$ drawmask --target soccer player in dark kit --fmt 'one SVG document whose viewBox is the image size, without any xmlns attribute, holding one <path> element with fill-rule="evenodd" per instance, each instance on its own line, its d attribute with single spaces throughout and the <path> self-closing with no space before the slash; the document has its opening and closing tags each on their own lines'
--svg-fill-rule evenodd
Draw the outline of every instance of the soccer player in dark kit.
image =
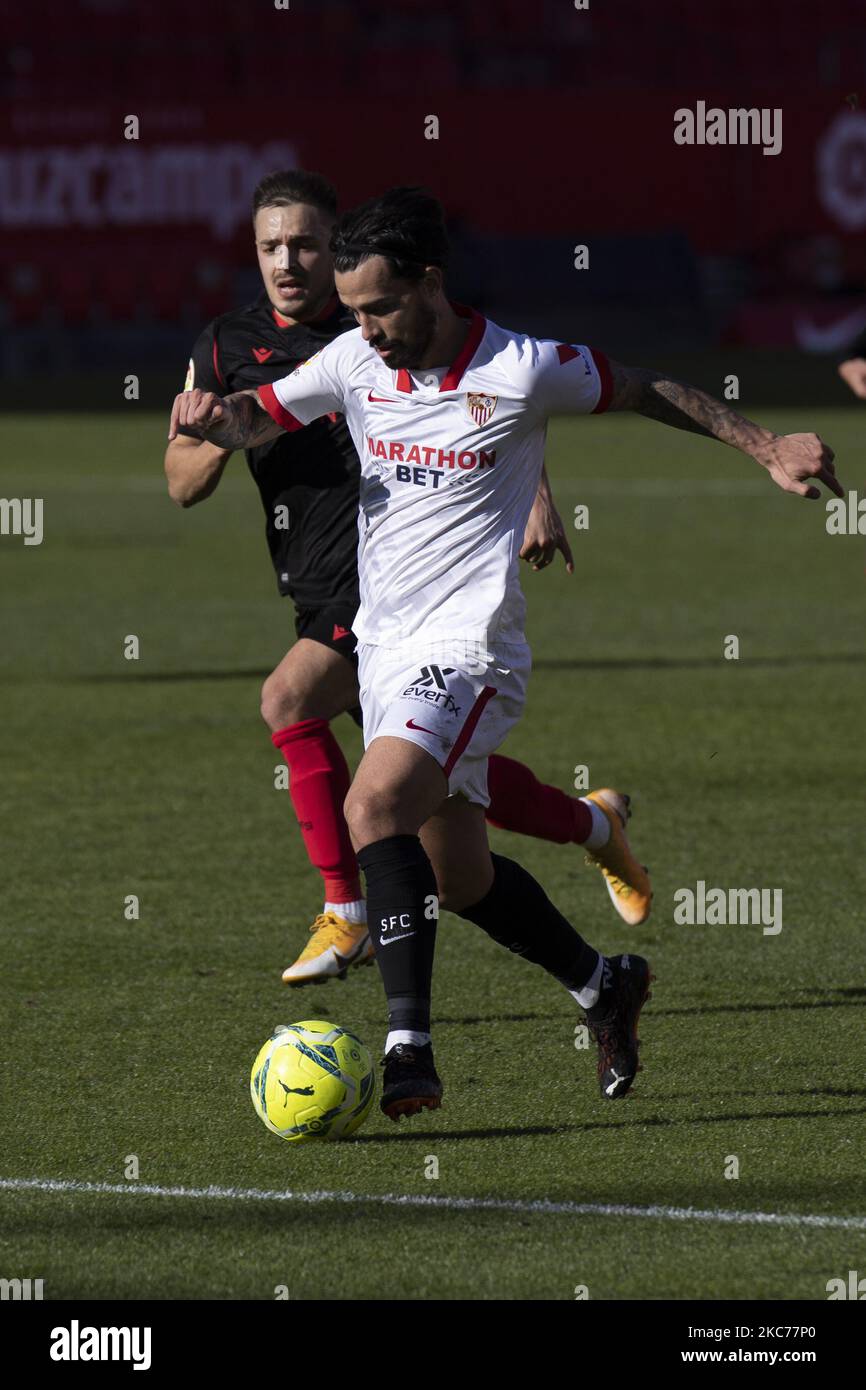
<svg viewBox="0 0 866 1390">
<path fill-rule="evenodd" d="M 293 599 L 297 640 L 263 684 L 261 713 L 290 769 L 290 794 L 310 861 L 323 878 L 324 908 L 314 919 L 307 945 L 281 978 L 289 985 L 319 983 L 373 958 L 358 867 L 342 810 L 351 774 L 329 722 L 344 712 L 361 722 L 353 624 L 359 605 L 357 558 L 360 463 L 342 414 L 328 414 L 298 432 L 286 433 L 244 451 L 263 502 L 268 543 L 280 594 Z M 220 316 L 206 327 L 194 346 L 185 387 L 225 395 L 274 383 L 356 324 L 337 299 L 329 241 L 338 210 L 335 191 L 320 174 L 288 170 L 268 175 L 254 191 L 252 213 L 263 292 L 253 304 Z M 607 788 L 577 798 L 538 781 L 527 766 L 497 754 L 489 760 L 487 820 L 498 827 L 562 844 L 581 844 L 589 860 L 600 868 L 616 911 L 629 925 L 643 922 L 650 911 L 651 890 L 647 873 L 631 851 L 625 832 L 629 798 Z M 165 466 L 171 498 L 186 508 L 212 495 L 232 453 L 182 429 L 167 447 Z M 541 570 L 560 549 L 571 571 L 571 555 L 544 473 L 525 532 L 521 557 Z M 436 696 L 436 667 L 428 675 L 431 697 Z"/>
</svg>

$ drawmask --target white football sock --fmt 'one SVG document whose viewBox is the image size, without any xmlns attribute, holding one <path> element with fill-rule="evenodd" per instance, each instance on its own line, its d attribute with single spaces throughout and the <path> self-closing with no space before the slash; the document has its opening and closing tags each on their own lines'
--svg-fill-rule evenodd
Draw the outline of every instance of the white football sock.
<svg viewBox="0 0 866 1390">
<path fill-rule="evenodd" d="M 583 843 L 585 848 L 594 851 L 604 846 L 610 838 L 611 828 L 609 820 L 603 811 L 592 801 L 586 798 L 578 798 L 589 809 L 592 819 L 592 828 L 589 836 Z"/>
<path fill-rule="evenodd" d="M 411 1030 L 394 1030 L 389 1032 L 386 1040 L 385 1049 L 386 1054 L 397 1044 L 422 1046 L 431 1042 L 431 1033 Z"/>
<path fill-rule="evenodd" d="M 603 958 L 599 953 L 596 967 L 591 977 L 581 989 L 569 991 L 581 1007 L 587 1010 L 591 1009 L 597 1004 L 600 994 L 603 969 Z"/>
<path fill-rule="evenodd" d="M 366 901 L 363 899 L 345 903 L 339 903 L 325 902 L 323 910 L 324 913 L 332 912 L 353 924 L 366 924 L 367 918 Z"/>
</svg>

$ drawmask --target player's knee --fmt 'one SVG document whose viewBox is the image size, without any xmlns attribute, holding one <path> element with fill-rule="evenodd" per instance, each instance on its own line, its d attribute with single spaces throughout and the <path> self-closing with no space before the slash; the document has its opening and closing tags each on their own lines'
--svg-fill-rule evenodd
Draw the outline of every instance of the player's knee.
<svg viewBox="0 0 866 1390">
<path fill-rule="evenodd" d="M 352 787 L 346 797 L 344 804 L 344 815 L 353 844 L 356 848 L 371 843 L 382 837 L 375 832 L 380 810 L 379 796 L 375 793 L 359 791 Z"/>
<path fill-rule="evenodd" d="M 398 797 L 386 787 L 357 787 L 353 786 L 348 793 L 344 805 L 344 814 L 353 844 L 357 849 L 392 835 L 407 832 L 403 826 Z"/>
<path fill-rule="evenodd" d="M 273 732 L 290 726 L 301 718 L 299 701 L 295 693 L 276 670 L 270 674 L 263 683 L 261 694 L 261 714 L 264 721 Z"/>
</svg>

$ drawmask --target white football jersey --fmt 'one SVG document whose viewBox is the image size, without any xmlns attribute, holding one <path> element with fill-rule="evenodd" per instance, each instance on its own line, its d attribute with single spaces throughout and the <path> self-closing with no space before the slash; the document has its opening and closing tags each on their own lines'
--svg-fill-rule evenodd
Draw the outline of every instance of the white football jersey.
<svg viewBox="0 0 866 1390">
<path fill-rule="evenodd" d="M 359 529 L 360 608 L 352 629 L 360 642 L 391 647 L 416 646 L 418 639 L 458 638 L 490 645 L 523 641 L 525 604 L 519 581 L 519 552 L 542 469 L 547 419 L 554 413 L 598 413 L 607 407 L 612 389 L 609 365 L 601 352 L 506 330 L 461 305 L 452 307 L 471 319 L 468 337 L 457 359 L 447 368 L 408 372 L 389 368 L 364 340 L 360 329 L 341 335 L 283 379 L 258 389 L 260 402 L 276 421 L 292 431 L 331 411 L 344 414 L 361 462 Z"/>
</svg>

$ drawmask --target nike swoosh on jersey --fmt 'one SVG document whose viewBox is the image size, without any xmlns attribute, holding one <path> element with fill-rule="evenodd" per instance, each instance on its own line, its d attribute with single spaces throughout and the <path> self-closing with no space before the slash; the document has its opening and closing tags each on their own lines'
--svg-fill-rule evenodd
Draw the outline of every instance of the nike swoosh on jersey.
<svg viewBox="0 0 866 1390">
<path fill-rule="evenodd" d="M 406 723 L 406 727 L 412 730 L 426 732 L 435 737 L 443 737 L 435 731 L 429 730 L 423 726 L 419 726 L 410 718 Z"/>
<path fill-rule="evenodd" d="M 384 938 L 380 935 L 379 941 L 381 946 L 386 946 L 395 942 L 412 936 L 416 934 L 415 932 L 409 932 L 396 937 Z"/>
</svg>

